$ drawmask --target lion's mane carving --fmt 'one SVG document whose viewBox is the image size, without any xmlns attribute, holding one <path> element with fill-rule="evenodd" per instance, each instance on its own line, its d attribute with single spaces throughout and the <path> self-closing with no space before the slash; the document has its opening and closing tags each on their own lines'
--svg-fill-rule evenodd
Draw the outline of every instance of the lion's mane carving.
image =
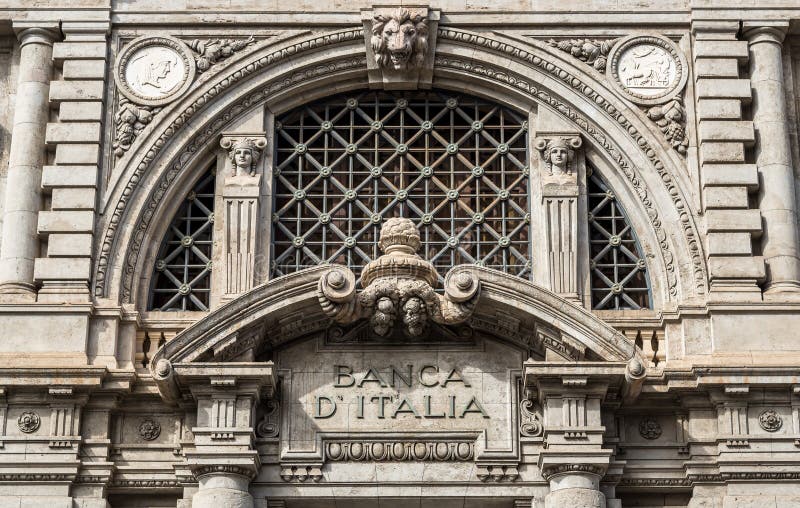
<svg viewBox="0 0 800 508">
<path fill-rule="evenodd" d="M 373 22 L 371 43 L 377 63 L 380 68 L 390 68 L 396 70 L 406 70 L 422 67 L 428 48 L 428 32 L 427 19 L 418 13 L 404 8 L 399 8 L 396 12 L 390 15 L 376 15 Z"/>
</svg>

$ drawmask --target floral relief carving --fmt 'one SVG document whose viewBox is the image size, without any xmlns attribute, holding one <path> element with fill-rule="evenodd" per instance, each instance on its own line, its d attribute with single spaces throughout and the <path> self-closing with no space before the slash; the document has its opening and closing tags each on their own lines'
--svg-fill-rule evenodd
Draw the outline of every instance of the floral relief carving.
<svg viewBox="0 0 800 508">
<path fill-rule="evenodd" d="M 687 118 L 686 112 L 681 98 L 675 98 L 662 105 L 653 106 L 646 110 L 647 117 L 656 123 L 665 136 L 672 148 L 682 155 L 686 154 L 688 146 L 688 139 L 686 135 L 685 129 Z"/>
<path fill-rule="evenodd" d="M 479 295 L 480 283 L 467 272 L 449 272 L 445 280 L 445 295 L 437 294 L 434 289 L 438 276 L 433 265 L 416 254 L 420 246 L 420 236 L 412 220 L 405 218 L 390 218 L 383 225 L 380 232 L 379 246 L 384 254 L 364 267 L 361 276 L 362 291 L 356 293 L 355 276 L 347 267 L 333 266 L 320 278 L 317 294 L 324 312 L 336 322 L 344 324 L 367 318 L 376 334 L 382 337 L 388 336 L 398 322 L 402 324 L 404 334 L 408 337 L 420 337 L 427 329 L 429 321 L 450 325 L 464 322 L 471 316 Z"/>
<path fill-rule="evenodd" d="M 779 430 L 782 426 L 783 422 L 781 417 L 775 410 L 769 409 L 762 412 L 759 416 L 759 423 L 762 428 L 763 429 L 768 432 L 775 432 Z"/>
<path fill-rule="evenodd" d="M 34 433 L 39 429 L 41 421 L 37 413 L 31 411 L 27 411 L 20 414 L 17 421 L 18 427 L 21 432 L 26 433 Z"/>
<path fill-rule="evenodd" d="M 375 16 L 373 21 L 371 43 L 376 62 L 379 68 L 390 68 L 396 70 L 408 70 L 422 67 L 428 50 L 428 32 L 427 19 L 420 13 L 403 8 L 398 8 L 395 12 L 389 15 L 379 14 Z"/>
<path fill-rule="evenodd" d="M 161 431 L 161 427 L 159 423 L 152 419 L 148 418 L 141 421 L 138 428 L 138 432 L 141 438 L 146 441 L 152 441 L 156 439 L 160 436 Z"/>
<path fill-rule="evenodd" d="M 654 440 L 659 438 L 662 434 L 662 427 L 658 421 L 650 417 L 646 417 L 641 420 L 639 424 L 639 432 L 642 437 L 649 440 Z"/>
<path fill-rule="evenodd" d="M 607 56 L 612 47 L 619 39 L 616 38 L 608 40 L 588 39 L 570 39 L 558 41 L 554 39 L 547 40 L 547 44 L 569 54 L 574 57 L 590 65 L 599 72 L 604 73 L 606 68 L 607 60 Z"/>
<path fill-rule="evenodd" d="M 198 72 L 202 73 L 218 62 L 255 43 L 255 38 L 251 35 L 248 39 L 243 40 L 227 39 L 220 39 L 204 40 L 195 39 L 188 43 L 189 48 L 196 53 L 195 60 Z"/>
<path fill-rule="evenodd" d="M 116 156 L 121 157 L 131 146 L 139 134 L 152 120 L 157 113 L 161 111 L 161 107 L 144 106 L 135 104 L 125 97 L 121 96 L 118 103 L 117 110 L 114 116 L 115 132 L 115 137 L 112 145 Z"/>
</svg>

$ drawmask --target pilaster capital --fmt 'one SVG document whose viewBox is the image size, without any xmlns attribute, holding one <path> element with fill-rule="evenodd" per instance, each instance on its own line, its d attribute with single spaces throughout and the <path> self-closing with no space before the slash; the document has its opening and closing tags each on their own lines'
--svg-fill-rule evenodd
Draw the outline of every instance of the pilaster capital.
<svg viewBox="0 0 800 508">
<path fill-rule="evenodd" d="M 743 33 L 751 45 L 763 42 L 773 43 L 781 46 L 789 27 L 788 21 L 747 21 L 743 23 Z"/>
<path fill-rule="evenodd" d="M 60 38 L 60 26 L 58 22 L 46 21 L 12 21 L 12 27 L 20 43 L 20 47 L 29 44 L 39 44 L 52 46 L 55 41 Z"/>
</svg>

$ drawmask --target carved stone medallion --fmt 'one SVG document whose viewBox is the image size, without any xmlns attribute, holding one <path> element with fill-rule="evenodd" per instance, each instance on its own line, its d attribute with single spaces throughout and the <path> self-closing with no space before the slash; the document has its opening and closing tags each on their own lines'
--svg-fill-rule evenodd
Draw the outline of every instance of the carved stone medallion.
<svg viewBox="0 0 800 508">
<path fill-rule="evenodd" d="M 658 438 L 662 435 L 662 429 L 660 424 L 656 420 L 652 418 L 646 417 L 641 420 L 639 424 L 639 431 L 641 436 L 646 439 L 650 440 L 654 440 Z"/>
<path fill-rule="evenodd" d="M 34 412 L 27 411 L 20 414 L 17 421 L 19 430 L 24 433 L 32 433 L 39 429 L 40 425 L 40 417 Z"/>
<path fill-rule="evenodd" d="M 762 412 L 759 416 L 759 423 L 762 428 L 763 429 L 768 432 L 776 432 L 781 428 L 782 424 L 782 417 L 774 410 L 770 409 Z"/>
<path fill-rule="evenodd" d="M 669 39 L 658 36 L 630 36 L 622 39 L 609 53 L 607 68 L 610 84 L 619 92 L 636 104 L 649 106 L 663 103 L 677 96 L 686 85 L 688 64 L 685 57 L 678 47 Z"/>
<path fill-rule="evenodd" d="M 150 418 L 142 420 L 140 424 L 138 430 L 140 437 L 144 440 L 148 441 L 152 441 L 159 437 L 161 431 L 161 427 L 159 423 Z"/>
<path fill-rule="evenodd" d="M 192 83 L 196 71 L 194 55 L 184 43 L 174 37 L 166 36 L 145 36 L 134 40 L 123 49 L 119 55 L 115 67 L 115 80 L 119 91 L 134 103 L 150 106 L 158 106 L 166 104 L 174 100 L 184 93 Z"/>
</svg>

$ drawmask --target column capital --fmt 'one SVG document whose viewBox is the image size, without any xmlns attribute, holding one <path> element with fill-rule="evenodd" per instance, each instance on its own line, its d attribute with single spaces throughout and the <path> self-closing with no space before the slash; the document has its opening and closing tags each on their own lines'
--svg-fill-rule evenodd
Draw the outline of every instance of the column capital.
<svg viewBox="0 0 800 508">
<path fill-rule="evenodd" d="M 29 44 L 40 44 L 52 46 L 55 41 L 60 38 L 60 26 L 58 22 L 44 21 L 13 21 L 12 26 L 21 46 Z"/>
<path fill-rule="evenodd" d="M 784 21 L 748 21 L 743 23 L 743 33 L 751 45 L 763 42 L 767 42 L 782 45 L 784 39 L 788 30 L 788 22 Z"/>
</svg>

